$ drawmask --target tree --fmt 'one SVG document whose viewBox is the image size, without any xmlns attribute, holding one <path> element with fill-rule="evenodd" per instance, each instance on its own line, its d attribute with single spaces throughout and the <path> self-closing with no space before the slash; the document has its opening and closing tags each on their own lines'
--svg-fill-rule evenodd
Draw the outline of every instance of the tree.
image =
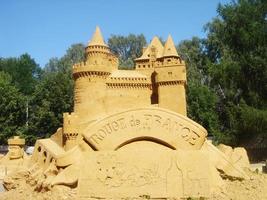
<svg viewBox="0 0 267 200">
<path fill-rule="evenodd" d="M 21 93 L 19 91 L 12 83 L 12 80 L 10 75 L 2 71 L 0 71 L 0 111 L 1 109 L 0 116 L 0 143 L 2 144 L 6 144 L 8 138 L 12 136 L 17 134 L 19 130 L 23 129 L 25 125 L 26 121 L 26 100 L 25 96 Z"/>
<path fill-rule="evenodd" d="M 197 37 L 194 37 L 190 40 L 185 40 L 180 42 L 177 46 L 177 50 L 179 54 L 186 63 L 187 69 L 187 78 L 189 83 L 194 84 L 192 83 L 198 84 L 202 84 L 207 83 L 207 74 L 205 68 L 206 56 L 203 51 L 204 47 L 203 41 L 204 40 Z"/>
<path fill-rule="evenodd" d="M 32 58 L 28 54 L 24 54 L 17 58 L 12 58 L 0 59 L 0 70 L 6 72 L 12 77 L 12 81 L 14 84 L 19 90 L 21 92 L 26 95 L 30 95 L 33 92 L 35 85 L 40 77 L 41 73 L 41 69 L 40 68 Z"/>
<path fill-rule="evenodd" d="M 263 123 L 266 119 L 267 97 L 267 70 L 266 66 L 267 60 L 267 24 L 266 20 L 267 2 L 262 0 L 238 0 L 225 5 L 219 5 L 218 10 L 219 17 L 215 19 L 206 26 L 208 36 L 205 42 L 205 51 L 211 62 L 207 66 L 207 70 L 211 79 L 211 84 L 213 88 L 217 90 L 220 97 L 219 101 L 219 116 L 222 130 L 230 144 L 238 144 L 244 140 L 249 140 L 252 136 L 264 134 L 267 138 L 267 132 L 266 127 L 258 124 L 261 120 Z M 247 122 L 250 123 L 250 128 L 247 127 Z M 247 130 L 251 131 L 249 134 Z"/>
<path fill-rule="evenodd" d="M 146 44 L 146 40 L 143 34 L 138 35 L 130 34 L 128 36 L 112 35 L 108 40 L 108 44 L 111 49 L 113 53 L 119 56 L 119 67 L 122 68 L 126 69 L 130 69 L 134 67 L 134 59 L 140 57 L 142 54 L 142 49 Z"/>
<path fill-rule="evenodd" d="M 67 73 L 70 75 L 71 75 L 72 67 L 74 64 L 82 61 L 85 59 L 84 52 L 85 47 L 83 44 L 79 43 L 77 44 L 75 44 L 71 45 L 71 47 L 67 49 L 66 54 L 61 58 L 51 58 L 44 68 L 44 70 L 46 73 L 53 72 L 60 72 Z"/>
<path fill-rule="evenodd" d="M 207 57 L 204 52 L 204 41 L 194 36 L 191 40 L 187 40 L 183 41 L 177 46 L 177 50 L 180 56 L 185 60 L 187 68 L 187 78 L 188 82 L 187 87 L 187 104 L 188 116 L 192 119 L 199 123 L 208 130 L 209 135 L 217 136 L 220 133 L 219 122 L 217 111 L 217 107 L 218 99 L 217 95 L 212 88 L 209 87 L 209 77 L 206 71 L 206 67 Z"/>
<path fill-rule="evenodd" d="M 46 74 L 44 78 L 40 82 L 37 86 L 32 98 L 30 102 L 29 117 L 29 127 L 27 133 L 28 141 L 33 141 L 37 138 L 48 137 L 52 134 L 61 126 L 62 126 L 63 116 L 62 116 L 64 112 L 71 112 L 73 107 L 73 82 L 66 73 L 58 72 L 54 72 L 52 73 Z"/>
<path fill-rule="evenodd" d="M 217 100 L 217 95 L 208 87 L 204 85 L 198 84 L 190 84 L 190 82 L 187 91 L 188 116 L 190 118 L 199 123 L 204 127 L 207 129 L 209 135 L 211 136 L 215 136 L 214 140 L 215 139 L 218 139 L 217 138 L 220 133 L 219 121 L 218 114 L 216 113 L 218 98 Z"/>
</svg>

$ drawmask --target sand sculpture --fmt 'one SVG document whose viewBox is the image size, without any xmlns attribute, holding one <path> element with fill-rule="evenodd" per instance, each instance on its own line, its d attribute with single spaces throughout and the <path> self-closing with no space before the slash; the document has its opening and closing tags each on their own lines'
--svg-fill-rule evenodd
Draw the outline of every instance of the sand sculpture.
<svg viewBox="0 0 267 200">
<path fill-rule="evenodd" d="M 143 55 L 135 60 L 135 70 L 118 70 L 118 59 L 110 50 L 108 46 L 104 41 L 99 28 L 97 27 L 93 36 L 85 49 L 86 61 L 73 65 L 73 77 L 75 81 L 75 100 L 74 113 L 64 113 L 63 127 L 59 128 L 56 133 L 47 139 L 41 139 L 36 142 L 34 152 L 28 164 L 27 176 L 31 176 L 38 188 L 52 188 L 58 185 L 63 185 L 76 190 L 76 198 L 80 200 L 95 199 L 172 199 L 209 197 L 219 187 L 223 184 L 223 178 L 238 179 L 249 179 L 245 169 L 249 164 L 245 152 L 231 149 L 221 146 L 221 150 L 212 145 L 207 139 L 207 131 L 203 127 L 186 116 L 186 100 L 185 96 L 186 76 L 186 70 L 185 63 L 177 53 L 171 35 L 163 46 L 158 38 L 154 37 L 149 45 L 143 49 Z M 7 188 L 10 184 L 11 175 L 4 181 Z"/>
<path fill-rule="evenodd" d="M 27 163 L 29 159 L 27 154 L 25 153 L 24 148 L 25 143 L 25 139 L 23 139 L 18 136 L 14 136 L 14 138 L 12 138 L 8 139 L 8 145 L 9 145 L 8 149 L 8 153 L 0 159 L 0 180 L 1 180 L 7 175 L 13 171 L 17 171 L 23 169 L 27 167 Z"/>
</svg>

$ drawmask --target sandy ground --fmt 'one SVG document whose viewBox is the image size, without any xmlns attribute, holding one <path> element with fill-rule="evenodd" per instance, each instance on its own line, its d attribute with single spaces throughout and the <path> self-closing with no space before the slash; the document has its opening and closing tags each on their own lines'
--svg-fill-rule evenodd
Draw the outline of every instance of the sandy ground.
<svg viewBox="0 0 267 200">
<path fill-rule="evenodd" d="M 51 190 L 46 191 L 42 191 L 38 192 L 39 191 L 34 191 L 31 187 L 27 187 L 19 188 L 15 190 L 11 190 L 7 192 L 0 193 L 0 200 L 74 200 L 76 196 L 76 189 L 74 189 L 74 190 L 64 186 L 57 186 L 59 187 L 55 187 Z"/>
<path fill-rule="evenodd" d="M 237 180 L 225 180 L 225 185 L 208 199 L 221 200 L 267 200 L 267 174 L 256 173 L 254 172 L 248 172 L 251 177 L 251 180 L 245 180 L 241 181 Z M 75 199 L 77 193 L 77 189 L 71 189 L 67 187 L 63 186 L 58 186 L 51 189 L 43 189 L 39 191 L 32 189 L 34 188 L 25 182 L 21 182 L 19 187 L 15 190 L 11 190 L 7 192 L 0 193 L 0 199 L 3 200 L 63 200 L 71 200 Z"/>
<path fill-rule="evenodd" d="M 263 174 L 259 173 L 259 174 L 250 172 L 251 179 L 249 180 L 238 181 L 238 180 L 233 181 L 229 180 L 225 180 L 225 185 L 218 194 L 212 196 L 211 199 L 218 200 L 267 200 L 267 174 Z"/>
</svg>

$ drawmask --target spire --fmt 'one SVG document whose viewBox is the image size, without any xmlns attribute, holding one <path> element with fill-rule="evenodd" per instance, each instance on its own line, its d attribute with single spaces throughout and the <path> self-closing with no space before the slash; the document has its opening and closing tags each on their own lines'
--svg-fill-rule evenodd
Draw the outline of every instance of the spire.
<svg viewBox="0 0 267 200">
<path fill-rule="evenodd" d="M 88 42 L 88 46 L 92 46 L 96 45 L 107 46 L 105 43 L 103 38 L 99 27 L 97 26 L 93 35 L 89 43 Z"/>
<path fill-rule="evenodd" d="M 177 52 L 172 38 L 171 35 L 169 35 L 167 40 L 164 46 L 163 57 L 170 56 L 177 56 L 178 58 L 178 54 Z"/>
<path fill-rule="evenodd" d="M 153 46 L 156 50 L 156 58 L 161 57 L 161 56 L 163 52 L 163 46 L 161 42 L 157 36 L 155 36 L 152 40 L 151 42 L 146 49 L 140 58 L 135 59 L 138 60 L 145 59 L 149 59 L 151 55 L 151 50 Z"/>
<path fill-rule="evenodd" d="M 150 44 L 150 46 L 154 46 L 155 47 L 160 51 L 164 50 L 163 49 L 163 46 L 161 42 L 157 36 L 155 36 L 152 40 Z"/>
</svg>

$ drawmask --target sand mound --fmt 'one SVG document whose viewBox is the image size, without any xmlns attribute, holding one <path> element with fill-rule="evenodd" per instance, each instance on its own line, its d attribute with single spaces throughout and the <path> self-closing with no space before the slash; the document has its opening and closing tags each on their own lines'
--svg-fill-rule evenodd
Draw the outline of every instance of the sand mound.
<svg viewBox="0 0 267 200">
<path fill-rule="evenodd" d="M 28 172 L 25 171 L 14 174 L 10 179 L 5 181 L 10 183 L 6 185 L 10 190 L 6 192 L 0 194 L 0 199 L 3 200 L 49 200 L 70 200 L 75 199 L 77 193 L 77 189 L 72 189 L 66 186 L 58 186 L 50 187 L 43 184 L 38 183 Z M 267 174 L 259 174 L 250 171 L 246 172 L 251 176 L 251 180 L 234 180 L 224 179 L 224 183 L 223 187 L 219 189 L 212 195 L 210 199 L 219 200 L 235 200 L 239 199 L 246 200 L 263 200 L 267 199 Z"/>
<path fill-rule="evenodd" d="M 51 187 L 43 182 L 43 178 L 39 176 L 38 177 L 34 177 L 29 171 L 20 171 L 11 175 L 4 179 L 5 185 L 5 187 L 9 190 L 0 194 L 0 199 L 3 200 L 39 200 L 71 200 L 75 198 L 76 196 L 76 190 L 66 186 L 60 185 L 52 187 Z"/>
<path fill-rule="evenodd" d="M 266 200 L 267 198 L 267 174 L 258 174 L 254 172 L 249 172 L 247 173 L 251 176 L 251 180 L 241 180 L 243 181 L 235 180 L 223 180 L 225 181 L 225 185 L 220 190 L 217 194 L 212 195 L 211 199 L 218 200 Z"/>
</svg>

